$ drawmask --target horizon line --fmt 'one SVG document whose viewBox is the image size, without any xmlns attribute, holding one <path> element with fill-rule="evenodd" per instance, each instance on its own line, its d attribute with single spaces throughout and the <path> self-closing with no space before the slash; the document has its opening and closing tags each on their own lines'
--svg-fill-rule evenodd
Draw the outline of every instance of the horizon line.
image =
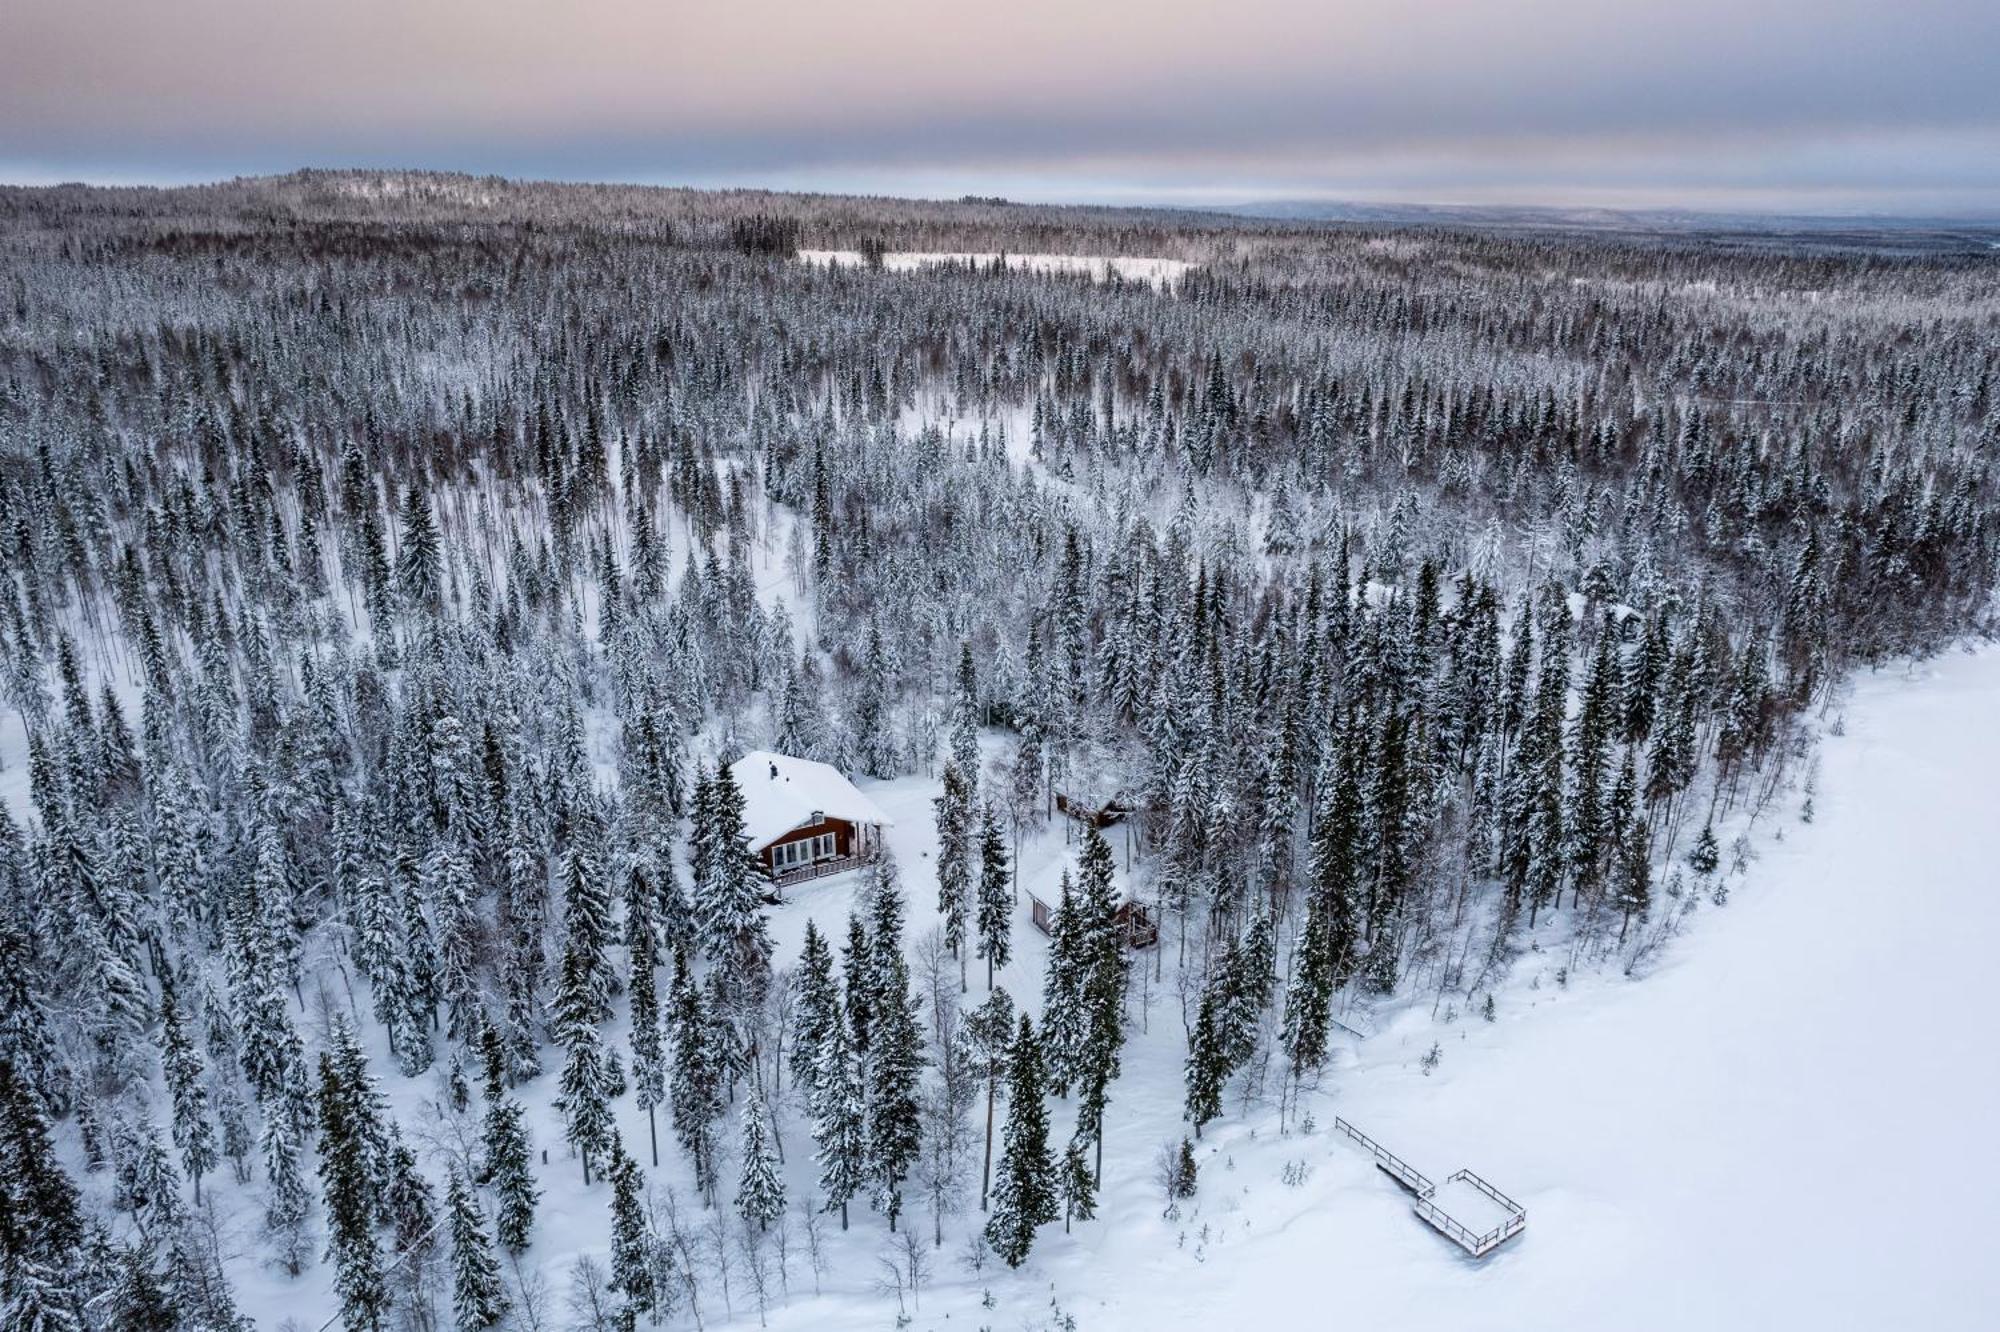
<svg viewBox="0 0 2000 1332">
<path fill-rule="evenodd" d="M 1850 205 L 1817 208 L 1806 202 L 1790 206 L 1666 203 L 1552 202 L 1505 198 L 1477 201 L 1440 196 L 1370 198 L 1356 193 L 1245 190 L 1210 202 L 1190 200 L 1184 194 L 1215 187 L 1191 186 L 1176 190 L 1123 189 L 1116 198 L 1084 191 L 1017 197 L 997 190 L 992 193 L 825 187 L 710 179 L 663 179 L 639 173 L 571 176 L 479 170 L 451 166 L 305 165 L 279 170 L 246 170 L 227 173 L 90 170 L 75 174 L 17 163 L 0 163 L 0 190 L 53 191 L 62 189 L 180 191 L 279 181 L 302 176 L 430 176 L 495 181 L 521 187 L 655 189 L 717 194 L 739 192 L 808 198 L 875 200 L 946 205 L 974 203 L 1032 208 L 1081 208 L 1128 212 L 1167 212 L 1215 215 L 1279 223 L 1328 223 L 1409 220 L 1386 216 L 1349 218 L 1325 214 L 1256 211 L 1262 209 L 1343 209 L 1366 213 L 1436 213 L 1474 218 L 1505 214 L 1533 214 L 1558 219 L 1571 214 L 1599 214 L 1631 220 L 1744 220 L 2000 227 L 2000 211 L 1861 209 Z"/>
</svg>

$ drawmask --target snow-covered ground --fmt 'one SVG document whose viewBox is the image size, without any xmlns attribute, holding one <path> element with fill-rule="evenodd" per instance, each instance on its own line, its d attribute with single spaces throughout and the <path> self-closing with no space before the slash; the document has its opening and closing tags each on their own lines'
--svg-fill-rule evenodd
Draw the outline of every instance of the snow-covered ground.
<svg viewBox="0 0 2000 1332">
<path fill-rule="evenodd" d="M 1139 281 L 1170 287 L 1195 265 L 1187 261 L 1160 257 L 1118 256 L 1092 256 L 1061 254 L 1009 254 L 1004 255 L 1007 268 L 1046 273 L 1081 274 L 1103 282 L 1113 271 L 1126 281 Z M 946 264 L 987 266 L 1004 257 L 998 253 L 887 252 L 881 266 L 890 271 L 909 271 Z M 800 250 L 798 256 L 803 262 L 853 268 L 866 262 L 861 252 L 850 250 Z"/>
<path fill-rule="evenodd" d="M 2000 1306 L 2000 1274 L 1987 1249 L 2000 1230 L 2000 1151 L 1990 1131 L 2000 1079 L 1986 1039 L 1991 941 L 2000 927 L 2000 652 L 1989 651 L 1862 678 L 1845 707 L 1845 734 L 1826 738 L 1814 822 L 1800 823 L 1796 801 L 1758 830 L 1760 854 L 1724 909 L 1712 909 L 1646 978 L 1594 977 L 1559 988 L 1528 958 L 1492 1025 L 1470 1016 L 1441 1027 L 1415 1009 L 1348 1055 L 1313 1106 L 1317 1131 L 1280 1137 L 1272 1110 L 1232 1111 L 1207 1131 L 1198 1208 L 1166 1221 L 1150 1172 L 1157 1144 L 1179 1136 L 1178 1019 L 1170 999 L 1153 1008 L 1153 1036 L 1136 1038 L 1110 1114 L 1105 1214 L 1067 1236 L 1050 1226 L 1022 1273 L 965 1274 L 949 1245 L 916 1326 L 1044 1326 L 1057 1305 L 1084 1329 L 1340 1326 L 1419 1328 L 1984 1328 Z M 1527 1207 L 1528 1230 L 1482 1263 L 1471 1261 L 1411 1214 L 1408 1198 L 1330 1125 L 1337 1111 L 1438 1179 L 1468 1165 Z M 774 1328 L 883 1327 L 883 1297 L 833 1290 L 771 1313 Z M 1017 997 L 1040 966 L 1039 938 L 1023 928 Z M 1444 1053 L 1429 1076 L 1419 1062 L 1434 1040 Z M 905 863 L 920 908 L 925 876 Z"/>
</svg>

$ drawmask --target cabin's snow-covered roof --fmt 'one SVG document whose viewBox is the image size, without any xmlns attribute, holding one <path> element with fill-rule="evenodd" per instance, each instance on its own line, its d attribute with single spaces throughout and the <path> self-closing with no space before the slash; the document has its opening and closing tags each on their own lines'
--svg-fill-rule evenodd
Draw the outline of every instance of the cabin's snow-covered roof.
<svg viewBox="0 0 2000 1332">
<path fill-rule="evenodd" d="M 759 852 L 793 830 L 814 821 L 814 813 L 855 823 L 889 826 L 893 821 L 836 769 L 824 763 L 767 751 L 750 752 L 731 767 L 731 774 L 743 794 L 745 835 L 750 850 Z"/>
</svg>

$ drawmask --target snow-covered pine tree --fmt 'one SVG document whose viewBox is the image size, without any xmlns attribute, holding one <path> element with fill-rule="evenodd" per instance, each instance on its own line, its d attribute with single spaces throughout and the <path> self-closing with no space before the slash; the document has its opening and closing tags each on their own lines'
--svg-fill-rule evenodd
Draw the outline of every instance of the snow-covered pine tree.
<svg viewBox="0 0 2000 1332">
<path fill-rule="evenodd" d="M 768 982 L 771 947 L 762 899 L 766 877 L 745 844 L 743 797 L 727 765 L 719 762 L 709 788 L 706 822 L 697 826 L 694 835 L 704 848 L 702 870 L 695 879 L 693 904 L 696 932 L 703 954 L 724 978 L 733 1007 L 752 1008 L 761 998 Z"/>
<path fill-rule="evenodd" d="M 918 1097 L 924 1060 L 917 998 L 910 988 L 902 941 L 904 906 L 893 860 L 885 854 L 872 869 L 869 893 L 870 990 L 874 1009 L 873 1030 L 865 1067 L 866 1136 L 866 1171 L 873 1189 L 875 1205 L 888 1216 L 892 1234 L 903 1206 L 902 1184 L 921 1146 Z"/>
<path fill-rule="evenodd" d="M 380 1332 L 390 1304 L 374 1229 L 375 1190 L 372 1185 L 365 1144 L 353 1115 L 353 1089 L 346 1086 L 332 1055 L 320 1055 L 319 1103 L 320 1117 L 319 1167 L 327 1218 L 330 1254 L 335 1267 L 335 1286 L 343 1322 L 351 1332 Z"/>
<path fill-rule="evenodd" d="M 629 986 L 633 1084 L 638 1105 L 647 1113 L 653 1167 L 659 1166 L 658 1138 L 655 1108 L 666 1099 L 666 1079 L 656 975 L 656 948 L 654 932 L 649 926 L 634 933 L 630 957 L 631 972 Z"/>
<path fill-rule="evenodd" d="M 1109 1103 L 1109 1087 L 1121 1071 L 1120 1053 L 1125 1039 L 1123 1011 L 1128 964 L 1126 936 L 1117 919 L 1118 903 L 1114 881 L 1115 865 L 1109 844 L 1095 827 L 1087 828 L 1079 864 L 1079 892 L 1076 907 L 1080 925 L 1082 982 L 1076 997 L 1085 1019 L 1072 1070 L 1079 1090 L 1078 1133 L 1088 1135 L 1095 1153 L 1094 1171 L 1101 1175 L 1104 1115 Z"/>
<path fill-rule="evenodd" d="M 1069 871 L 1066 867 L 1060 874 L 1056 909 L 1052 917 L 1043 990 L 1041 1041 L 1048 1087 L 1056 1096 L 1065 1097 L 1079 1074 L 1089 1022 L 1084 995 L 1089 979 L 1088 946 Z"/>
<path fill-rule="evenodd" d="M 447 1199 L 453 1280 L 453 1307 L 457 1332 L 472 1332 L 495 1325 L 505 1316 L 509 1304 L 484 1220 L 471 1189 L 461 1172 L 454 1167 L 448 1171 Z"/>
<path fill-rule="evenodd" d="M 815 1093 L 811 1108 L 821 1191 L 825 1198 L 824 1210 L 839 1209 L 844 1232 L 849 1224 L 848 1203 L 867 1180 L 866 1108 L 863 1083 L 844 1023 L 836 1023 L 818 1049 L 818 1067 L 813 1078 Z"/>
<path fill-rule="evenodd" d="M 980 1207 L 986 1211 L 990 1192 L 995 1100 L 1000 1079 L 1004 1076 L 1015 1032 L 1015 1010 L 1011 997 L 1003 987 L 991 992 L 986 1000 L 967 1014 L 962 1029 L 967 1066 L 985 1083 L 986 1095 Z"/>
<path fill-rule="evenodd" d="M 565 1052 L 558 1096 L 567 1138 L 580 1157 L 586 1186 L 591 1180 L 593 1162 L 597 1160 L 608 1142 L 611 1122 L 603 1041 L 597 1026 L 599 1003 L 592 979 L 592 966 L 583 945 L 573 938 L 564 950 L 554 1006 L 554 1036 Z"/>
<path fill-rule="evenodd" d="M 1088 1155 L 1082 1143 L 1073 1139 L 1065 1151 L 1058 1169 L 1058 1188 L 1062 1199 L 1065 1233 L 1070 1233 L 1072 1220 L 1091 1220 L 1095 1217 L 1097 1180 Z"/>
<path fill-rule="evenodd" d="M 721 1113 L 725 1055 L 719 1044 L 717 1017 L 709 1011 L 684 954 L 678 957 L 669 996 L 667 1020 L 672 1039 L 672 1065 L 670 1079 L 671 1116 L 676 1138 L 692 1167 L 697 1192 L 712 1203 L 717 1184 L 716 1120 Z"/>
<path fill-rule="evenodd" d="M 648 1260 L 649 1238 L 641 1200 L 642 1181 L 639 1170 L 614 1131 L 608 1153 L 609 1164 L 607 1173 L 612 1185 L 610 1266 L 612 1287 L 622 1296 L 624 1325 L 632 1327 L 638 1314 L 650 1312 L 656 1304 L 654 1273 Z"/>
<path fill-rule="evenodd" d="M 795 1005 L 791 1059 L 793 1082 L 810 1106 L 819 1092 L 817 1077 L 821 1064 L 821 1051 L 841 1021 L 839 994 L 831 951 L 813 920 L 808 918 L 800 963 L 794 975 Z"/>
<path fill-rule="evenodd" d="M 1058 1182 L 1048 1143 L 1048 1123 L 1043 1091 L 1040 1051 L 1029 1017 L 1022 1013 L 1007 1062 L 1009 1112 L 1003 1136 L 998 1178 L 992 1190 L 992 1210 L 984 1232 L 987 1243 L 1010 1267 L 1019 1267 L 1031 1249 L 1036 1228 L 1058 1216 Z"/>
<path fill-rule="evenodd" d="M 524 1109 L 518 1101 L 504 1097 L 489 1104 L 482 1136 L 483 1166 L 496 1201 L 495 1234 L 499 1243 L 511 1252 L 518 1252 L 528 1245 L 541 1191 L 534 1181 L 530 1144 L 524 1122 Z"/>
<path fill-rule="evenodd" d="M 1014 893 L 1009 871 L 1008 851 L 993 806 L 989 802 L 981 807 L 979 842 L 980 873 L 976 918 L 978 954 L 987 964 L 989 991 L 993 988 L 994 971 L 1010 961 Z"/>
<path fill-rule="evenodd" d="M 160 1063 L 173 1109 L 173 1138 L 182 1155 L 182 1165 L 193 1185 L 195 1204 L 201 1206 L 201 1179 L 218 1161 L 218 1152 L 205 1083 L 203 1063 L 188 1030 L 175 985 L 171 966 L 162 971 L 160 982 Z"/>
<path fill-rule="evenodd" d="M 785 1191 L 763 1089 L 753 1081 L 745 1102 L 741 1118 L 741 1165 L 735 1206 L 746 1222 L 755 1222 L 760 1232 L 767 1230 L 770 1223 L 782 1216 L 785 1205 Z"/>
<path fill-rule="evenodd" d="M 935 799 L 937 842 L 938 910 L 943 919 L 944 941 L 961 963 L 961 984 L 963 989 L 966 943 L 971 911 L 973 872 L 973 804 L 970 786 L 955 761 L 947 761 L 942 774 L 940 795 Z"/>
</svg>

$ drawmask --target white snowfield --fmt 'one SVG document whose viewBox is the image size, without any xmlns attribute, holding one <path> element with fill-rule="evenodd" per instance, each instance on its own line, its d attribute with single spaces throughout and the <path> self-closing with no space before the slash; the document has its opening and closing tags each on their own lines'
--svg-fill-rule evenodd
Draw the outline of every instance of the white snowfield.
<svg viewBox="0 0 2000 1332">
<path fill-rule="evenodd" d="M 883 257 L 883 267 L 888 271 L 906 272 L 945 264 L 989 266 L 1003 257 L 1008 268 L 1041 273 L 1082 274 L 1102 283 L 1113 272 L 1125 280 L 1146 282 L 1156 286 L 1171 286 L 1195 265 L 1187 261 L 1160 257 L 1113 256 L 930 252 L 888 252 Z M 834 267 L 856 267 L 866 262 L 861 252 L 850 250 L 799 250 L 800 261 Z"/>
<path fill-rule="evenodd" d="M 815 814 L 859 824 L 892 825 L 893 821 L 834 767 L 820 762 L 761 750 L 748 753 L 730 767 L 731 774 L 743 793 L 746 840 L 750 851 L 760 851 L 794 829 L 817 821 Z"/>
</svg>

